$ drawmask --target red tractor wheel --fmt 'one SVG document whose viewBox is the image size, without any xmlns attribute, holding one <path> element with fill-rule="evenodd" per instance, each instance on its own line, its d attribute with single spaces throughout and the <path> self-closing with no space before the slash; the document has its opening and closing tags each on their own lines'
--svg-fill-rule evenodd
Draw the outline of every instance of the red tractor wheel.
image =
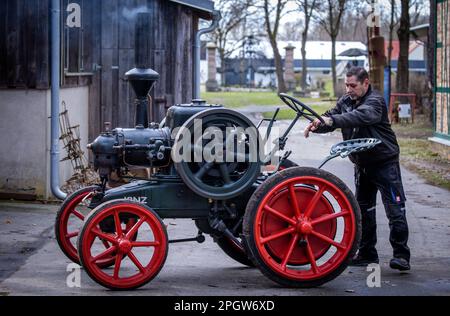
<svg viewBox="0 0 450 316">
<path fill-rule="evenodd" d="M 61 249 L 68 258 L 74 262 L 80 264 L 76 246 L 76 238 L 78 236 L 84 220 L 87 215 L 91 210 L 88 206 L 95 191 L 101 188 L 98 186 L 89 186 L 76 191 L 66 198 L 57 213 L 55 224 L 55 237 Z M 103 267 L 109 266 L 114 263 L 114 258 L 112 257 L 98 261 L 98 264 Z M 105 240 L 104 244 L 105 248 L 109 248 L 109 244 Z"/>
<path fill-rule="evenodd" d="M 244 218 L 244 234 L 251 258 L 257 267 L 269 278 L 282 285 L 290 287 L 311 287 L 318 286 L 333 279 L 342 273 L 356 252 L 361 233 L 360 222 L 360 212 L 358 204 L 352 193 L 344 183 L 333 175 L 320 169 L 300 167 L 294 167 L 283 170 L 272 176 L 255 191 L 247 206 Z"/>
<path fill-rule="evenodd" d="M 140 287 L 153 279 L 160 271 L 166 259 L 168 251 L 168 239 L 166 229 L 159 216 L 148 207 L 142 204 L 126 200 L 114 200 L 102 204 L 93 210 L 86 219 L 78 239 L 78 251 L 81 263 L 90 277 L 98 283 L 111 289 L 124 290 Z M 110 217 L 114 218 L 115 233 L 103 233 L 99 228 L 101 222 Z M 114 269 L 103 269 L 96 263 L 110 256 L 114 256 Z M 121 219 L 123 216 L 135 218 L 135 222 L 130 229 L 126 228 Z M 108 241 L 111 246 L 106 251 L 101 245 L 103 240 Z"/>
</svg>

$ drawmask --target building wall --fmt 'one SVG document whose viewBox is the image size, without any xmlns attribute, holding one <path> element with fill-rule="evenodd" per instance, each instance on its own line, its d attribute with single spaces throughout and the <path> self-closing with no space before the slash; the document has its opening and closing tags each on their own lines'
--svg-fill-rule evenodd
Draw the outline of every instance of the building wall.
<svg viewBox="0 0 450 316">
<path fill-rule="evenodd" d="M 160 79 L 152 90 L 153 107 L 151 111 L 152 120 L 159 121 L 165 114 L 167 108 L 175 103 L 191 102 L 193 92 L 193 51 L 195 34 L 198 28 L 198 18 L 204 14 L 193 8 L 173 1 L 159 0 L 61 0 L 61 101 L 66 101 L 72 126 L 79 123 L 83 150 L 88 141 L 92 141 L 103 128 L 104 121 L 111 122 L 112 126 L 134 127 L 135 96 L 123 74 L 135 67 L 135 55 L 137 48 L 146 47 L 150 66 L 160 74 Z M 0 7 L 0 126 L 1 135 L 0 142 L 0 189 L 29 189 L 41 196 L 50 196 L 50 138 L 50 127 L 49 123 L 50 109 L 50 0 L 2 0 Z M 144 40 L 137 41 L 135 32 L 136 18 L 139 13 L 147 13 L 150 30 Z M 77 3 L 81 9 L 81 26 L 69 27 L 68 23 L 68 4 Z M 68 161 L 60 164 L 60 184 L 72 175 L 71 165 Z M 65 157 L 65 151 L 61 148 L 61 158 Z"/>
<path fill-rule="evenodd" d="M 50 183 L 50 90 L 29 90 L 16 89 L 12 90 L 0 90 L 0 132 L 2 136 L 0 140 L 0 159 L 1 163 L 0 174 L 0 190 L 17 191 L 25 191 L 36 194 L 40 197 L 47 198 L 51 196 Z M 75 87 L 62 89 L 60 93 L 61 101 L 65 101 L 68 110 L 71 125 L 80 125 L 81 147 L 85 148 L 88 141 L 88 107 L 89 87 Z M 60 162 L 60 183 L 64 183 L 73 173 L 70 161 Z M 66 152 L 60 141 L 60 158 L 65 158 Z"/>
<path fill-rule="evenodd" d="M 47 90 L 27 90 L 18 89 L 14 90 L 0 90 L 0 111 L 2 114 L 0 117 L 0 148 L 0 159 L 1 163 L 0 174 L 0 189 L 5 190 L 30 190 L 39 195 L 46 195 L 46 185 L 48 172 L 46 155 L 48 147 L 47 144 L 48 133 L 47 129 L 48 113 L 47 107 L 48 95 Z"/>
</svg>

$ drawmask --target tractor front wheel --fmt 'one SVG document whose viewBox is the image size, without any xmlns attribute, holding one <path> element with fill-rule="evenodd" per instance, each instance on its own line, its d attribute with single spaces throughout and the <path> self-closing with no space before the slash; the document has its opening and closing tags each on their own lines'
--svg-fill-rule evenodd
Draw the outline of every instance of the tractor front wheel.
<svg viewBox="0 0 450 316">
<path fill-rule="evenodd" d="M 140 287 L 152 280 L 160 271 L 166 259 L 168 251 L 168 240 L 166 228 L 158 215 L 148 207 L 142 204 L 125 200 L 113 200 L 100 205 L 91 212 L 86 218 L 78 239 L 78 252 L 81 263 L 90 277 L 101 285 L 114 290 L 126 290 Z M 100 228 L 100 223 L 108 218 L 113 218 L 115 228 L 113 232 L 103 232 Z M 102 269 L 96 262 L 113 256 L 114 260 L 113 269 Z M 128 229 L 121 219 L 125 217 L 134 219 L 132 226 Z M 101 246 L 104 239 L 111 245 L 106 250 Z"/>
</svg>

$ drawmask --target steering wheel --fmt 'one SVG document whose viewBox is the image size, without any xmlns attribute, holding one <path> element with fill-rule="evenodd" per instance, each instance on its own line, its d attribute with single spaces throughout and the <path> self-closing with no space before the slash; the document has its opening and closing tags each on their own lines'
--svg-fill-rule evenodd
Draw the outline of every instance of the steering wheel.
<svg viewBox="0 0 450 316">
<path fill-rule="evenodd" d="M 322 117 L 308 106 L 297 99 L 287 94 L 283 93 L 279 93 L 278 95 L 282 101 L 301 116 L 303 116 L 311 122 L 312 122 L 317 118 L 322 124 L 326 124 Z"/>
</svg>

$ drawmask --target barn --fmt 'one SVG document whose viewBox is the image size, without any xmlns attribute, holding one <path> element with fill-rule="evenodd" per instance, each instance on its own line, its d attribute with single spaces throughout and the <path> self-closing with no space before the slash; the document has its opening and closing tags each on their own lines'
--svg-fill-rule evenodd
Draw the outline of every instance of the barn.
<svg viewBox="0 0 450 316">
<path fill-rule="evenodd" d="M 160 74 L 160 78 L 151 93 L 152 101 L 150 119 L 156 121 L 160 120 L 168 107 L 176 103 L 190 102 L 193 96 L 194 56 L 194 43 L 199 27 L 199 20 L 212 20 L 214 2 L 207 0 L 60 0 L 60 104 L 65 104 L 72 125 L 78 125 L 82 148 L 102 130 L 104 122 L 110 122 L 112 127 L 119 126 L 128 127 L 134 125 L 134 93 L 123 75 L 135 66 L 136 47 L 147 47 L 149 66 Z M 51 0 L 4 0 L 0 5 L 0 83 L 0 131 L 2 136 L 0 140 L 0 190 L 6 192 L 28 192 L 38 197 L 46 198 L 50 196 L 50 149 L 51 43 Z M 145 14 L 150 32 L 145 36 L 135 34 L 137 16 Z M 59 177 L 61 184 L 73 174 L 70 162 L 60 162 Z M 64 148 L 60 145 L 60 153 L 64 156 Z"/>
</svg>

